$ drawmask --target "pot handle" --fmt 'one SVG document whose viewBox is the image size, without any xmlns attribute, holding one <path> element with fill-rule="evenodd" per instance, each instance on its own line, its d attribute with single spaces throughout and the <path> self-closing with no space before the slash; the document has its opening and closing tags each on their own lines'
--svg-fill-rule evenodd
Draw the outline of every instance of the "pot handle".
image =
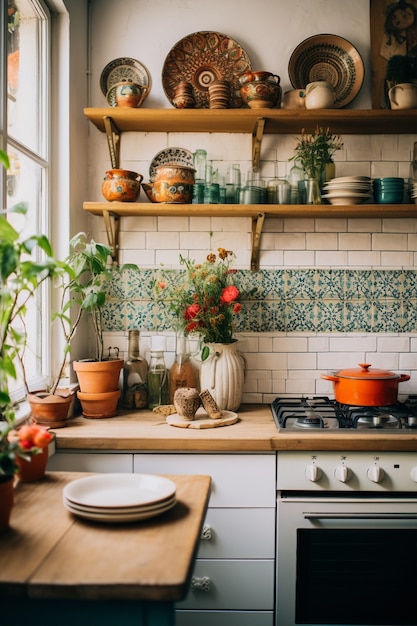
<svg viewBox="0 0 417 626">
<path fill-rule="evenodd" d="M 325 380 L 327 380 L 335 382 L 339 382 L 340 378 L 337 376 L 333 375 L 321 374 L 321 378 Z"/>
<path fill-rule="evenodd" d="M 398 379 L 398 383 L 403 382 L 410 380 L 410 375 L 406 374 L 401 374 Z"/>
</svg>

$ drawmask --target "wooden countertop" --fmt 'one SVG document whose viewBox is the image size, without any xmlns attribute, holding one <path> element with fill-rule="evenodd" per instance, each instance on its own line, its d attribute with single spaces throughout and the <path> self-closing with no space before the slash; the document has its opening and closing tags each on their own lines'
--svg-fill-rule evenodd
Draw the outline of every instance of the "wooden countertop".
<svg viewBox="0 0 417 626">
<path fill-rule="evenodd" d="M 181 600 L 186 593 L 209 496 L 211 478 L 207 476 L 168 476 L 177 484 L 177 503 L 173 509 L 155 518 L 128 524 L 102 524 L 79 519 L 65 509 L 62 499 L 62 488 L 70 481 L 89 474 L 64 472 L 48 472 L 44 480 L 34 483 L 18 483 L 16 487 L 15 504 L 11 515 L 11 529 L 0 535 L 0 598 L 11 595 L 12 611 L 18 615 L 20 598 L 40 599 L 95 600 L 143 600 L 171 602 Z"/>
<path fill-rule="evenodd" d="M 402 434 L 385 431 L 378 433 L 348 431 L 342 432 L 333 431 L 329 432 L 312 431 L 296 433 L 278 432 L 269 405 L 251 405 L 242 405 L 238 412 L 239 420 L 236 424 L 223 427 L 204 429 L 180 428 L 168 425 L 164 418 L 146 410 L 142 410 L 134 413 L 122 412 L 116 417 L 107 419 L 88 419 L 80 416 L 69 420 L 67 427 L 56 429 L 56 446 L 58 450 L 145 451 L 202 452 L 270 452 L 280 450 L 350 450 L 417 451 L 417 434 Z"/>
</svg>

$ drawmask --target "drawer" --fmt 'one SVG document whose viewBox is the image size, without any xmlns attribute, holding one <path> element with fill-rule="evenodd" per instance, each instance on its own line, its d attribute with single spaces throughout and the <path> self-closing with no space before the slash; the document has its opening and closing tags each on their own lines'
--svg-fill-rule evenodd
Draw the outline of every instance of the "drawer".
<svg viewBox="0 0 417 626">
<path fill-rule="evenodd" d="M 247 508 L 243 509 L 209 508 L 207 513 L 199 546 L 198 558 L 255 559 L 274 559 L 275 551 L 275 509 L 269 508 L 263 509 Z"/>
<path fill-rule="evenodd" d="M 47 470 L 54 471 L 76 471 L 106 473 L 133 473 L 133 461 L 132 454 L 122 453 L 107 453 L 75 452 L 58 452 L 51 456 L 48 461 Z"/>
<path fill-rule="evenodd" d="M 176 616 L 176 626 L 268 626 L 274 626 L 274 614 L 270 611 L 257 612 L 253 611 L 249 612 L 235 611 L 210 611 L 206 612 L 196 611 L 185 611 L 177 610 L 175 614 Z"/>
<path fill-rule="evenodd" d="M 210 507 L 275 507 L 275 491 L 276 461 L 275 453 L 267 454 L 197 454 L 189 453 L 173 454 L 134 454 L 134 472 L 140 473 L 183 474 L 204 474 L 212 476 L 212 484 L 210 502 Z"/>
<path fill-rule="evenodd" d="M 198 559 L 195 565 L 189 591 L 184 601 L 177 603 L 176 608 L 203 609 L 228 610 L 273 611 L 274 605 L 274 560 L 206 560 Z"/>
</svg>

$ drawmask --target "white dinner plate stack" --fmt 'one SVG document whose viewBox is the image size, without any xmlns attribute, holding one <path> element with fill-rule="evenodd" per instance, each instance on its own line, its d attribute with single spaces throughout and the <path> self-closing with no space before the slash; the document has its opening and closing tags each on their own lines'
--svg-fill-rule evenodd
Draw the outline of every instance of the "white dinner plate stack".
<svg viewBox="0 0 417 626">
<path fill-rule="evenodd" d="M 89 476 L 75 480 L 64 487 L 63 494 L 64 506 L 72 513 L 82 518 L 109 523 L 117 523 L 130 522 L 148 519 L 161 514 L 171 509 L 176 504 L 176 486 L 174 482 L 164 477 L 145 474 L 121 474 L 104 474 Z"/>
<path fill-rule="evenodd" d="M 326 199 L 331 205 L 349 205 L 360 204 L 372 198 L 373 194 L 372 182 L 371 178 L 364 176 L 348 176 L 335 178 L 324 184 L 322 198 Z"/>
<path fill-rule="evenodd" d="M 410 194 L 410 199 L 415 203 L 413 204 L 417 204 L 417 182 L 413 182 L 411 185 Z"/>
</svg>

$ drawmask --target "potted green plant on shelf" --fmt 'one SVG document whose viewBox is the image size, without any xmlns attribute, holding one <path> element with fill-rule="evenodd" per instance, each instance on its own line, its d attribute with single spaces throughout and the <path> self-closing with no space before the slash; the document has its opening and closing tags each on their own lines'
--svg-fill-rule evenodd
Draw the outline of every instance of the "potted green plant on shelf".
<svg viewBox="0 0 417 626">
<path fill-rule="evenodd" d="M 307 204 L 321 204 L 321 195 L 320 188 L 325 181 L 334 177 L 334 166 L 333 157 L 335 152 L 343 148 L 343 143 L 340 135 L 335 135 L 331 133 L 329 128 L 325 129 L 317 126 L 314 133 L 308 134 L 303 128 L 301 136 L 296 139 L 297 143 L 295 149 L 295 153 L 289 160 L 298 161 L 305 172 L 307 176 Z"/>
</svg>

